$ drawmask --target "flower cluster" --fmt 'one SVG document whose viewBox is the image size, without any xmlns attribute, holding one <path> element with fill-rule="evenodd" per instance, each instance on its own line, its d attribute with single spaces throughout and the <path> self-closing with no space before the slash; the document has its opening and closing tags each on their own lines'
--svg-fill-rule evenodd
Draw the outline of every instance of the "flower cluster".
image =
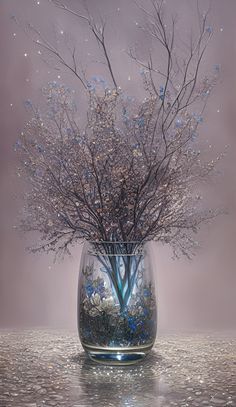
<svg viewBox="0 0 236 407">
<path fill-rule="evenodd" d="M 104 344 L 111 346 L 121 346 L 120 341 L 128 346 L 134 346 L 146 343 L 151 343 L 155 336 L 155 322 L 156 318 L 155 301 L 151 283 L 147 285 L 141 282 L 137 290 L 134 290 L 129 303 L 122 312 L 119 303 L 113 293 L 111 287 L 105 288 L 106 284 L 104 280 L 98 277 L 93 280 L 91 275 L 84 273 L 85 279 L 81 289 L 80 319 L 81 325 L 80 331 L 82 338 L 82 342 L 95 345 L 100 343 L 104 333 Z"/>
<path fill-rule="evenodd" d="M 94 317 L 100 315 L 104 313 L 110 314 L 114 314 L 118 312 L 119 308 L 119 306 L 115 305 L 114 298 L 113 296 L 105 297 L 102 298 L 97 292 L 97 294 L 93 294 L 89 299 L 87 297 L 84 301 L 83 305 L 84 309 L 89 315 Z"/>
<path fill-rule="evenodd" d="M 90 316 L 94 317 L 100 314 L 104 313 L 113 314 L 118 312 L 119 308 L 115 303 L 114 298 L 106 287 L 103 279 L 99 277 L 93 280 L 90 275 L 90 278 L 86 280 L 84 287 L 84 293 L 83 308 Z"/>
<path fill-rule="evenodd" d="M 104 282 L 102 279 L 98 278 L 96 280 L 92 281 L 93 280 L 88 280 L 85 287 L 86 293 L 90 299 L 91 296 L 98 295 L 102 298 L 105 296 L 105 287 Z"/>
</svg>

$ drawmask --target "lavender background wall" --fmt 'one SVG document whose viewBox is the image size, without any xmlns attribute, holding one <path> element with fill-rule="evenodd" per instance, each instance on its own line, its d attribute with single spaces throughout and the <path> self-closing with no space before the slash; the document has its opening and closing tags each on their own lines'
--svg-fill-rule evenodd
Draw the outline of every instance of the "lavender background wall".
<svg viewBox="0 0 236 407">
<path fill-rule="evenodd" d="M 19 22 L 30 22 L 49 38 L 54 38 L 53 24 L 58 33 L 63 30 L 62 41 L 67 30 L 80 46 L 82 56 L 90 53 L 92 57 L 96 54 L 95 47 L 83 25 L 79 27 L 77 20 L 58 11 L 46 0 L 0 0 L 0 47 L 1 51 L 0 70 L 0 130 L 0 218 L 0 327 L 11 326 L 31 326 L 42 325 L 70 328 L 76 328 L 76 297 L 78 268 L 81 246 L 73 250 L 73 256 L 58 264 L 53 264 L 52 257 L 44 255 L 34 256 L 25 252 L 24 248 L 27 242 L 13 230 L 20 201 L 15 195 L 20 196 L 21 187 L 14 175 L 14 169 L 16 158 L 12 147 L 27 118 L 23 105 L 23 101 L 30 98 L 37 102 L 40 98 L 40 89 L 48 80 L 58 80 L 71 86 L 80 93 L 78 85 L 69 74 L 53 70 L 42 62 L 35 48 L 19 26 L 14 21 L 13 14 Z M 206 200 L 210 203 L 227 208 L 229 214 L 218 218 L 211 226 L 204 227 L 199 237 L 202 247 L 192 262 L 185 260 L 172 260 L 169 248 L 156 245 L 154 252 L 154 257 L 157 274 L 159 305 L 159 325 L 161 330 L 232 328 L 236 328 L 236 278 L 235 261 L 236 239 L 236 136 L 235 132 L 236 98 L 236 83 L 235 79 L 236 63 L 236 0 L 212 0 L 211 22 L 214 27 L 214 35 L 204 63 L 208 68 L 216 64 L 221 64 L 221 78 L 208 106 L 204 123 L 201 129 L 201 137 L 212 145 L 213 154 L 224 149 L 224 145 L 230 145 L 227 157 L 219 168 L 221 175 L 217 182 L 211 182 L 205 189 Z M 122 87 L 127 87 L 130 94 L 139 95 L 140 90 L 137 85 L 138 68 L 129 61 L 122 50 L 137 41 L 144 50 L 147 45 L 136 23 L 139 18 L 132 0 L 87 0 L 87 4 L 94 15 L 98 13 L 109 16 L 110 25 L 108 36 L 116 71 L 120 75 Z M 189 27 L 196 25 L 196 0 L 166 0 L 167 10 L 179 14 L 179 34 L 187 35 Z M 79 1 L 67 0 L 67 5 L 79 9 Z M 206 7 L 206 0 L 199 2 L 203 11 Z M 88 71 L 94 73 L 95 66 L 90 65 Z"/>
</svg>

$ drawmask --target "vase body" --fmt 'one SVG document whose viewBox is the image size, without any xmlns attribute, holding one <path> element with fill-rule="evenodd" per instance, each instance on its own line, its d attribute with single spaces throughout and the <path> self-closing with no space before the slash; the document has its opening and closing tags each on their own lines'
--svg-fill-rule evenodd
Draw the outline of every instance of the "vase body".
<svg viewBox="0 0 236 407">
<path fill-rule="evenodd" d="M 78 326 L 80 339 L 83 347 L 90 357 L 97 362 L 109 364 L 131 364 L 143 359 L 153 346 L 156 337 L 157 315 L 154 282 L 150 258 L 150 249 L 148 244 L 144 245 L 137 242 L 86 242 L 83 249 L 80 268 L 78 290 Z"/>
</svg>

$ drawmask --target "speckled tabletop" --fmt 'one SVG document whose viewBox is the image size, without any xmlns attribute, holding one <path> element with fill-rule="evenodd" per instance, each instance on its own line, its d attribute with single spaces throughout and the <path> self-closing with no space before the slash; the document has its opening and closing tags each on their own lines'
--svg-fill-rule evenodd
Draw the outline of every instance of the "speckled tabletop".
<svg viewBox="0 0 236 407">
<path fill-rule="evenodd" d="M 88 360 L 81 348 L 76 333 L 39 331 L 12 332 L 0 331 L 0 407 L 44 407 L 51 406 L 84 407 L 94 406 L 109 407 L 159 407 L 176 406 L 185 407 L 199 406 L 203 407 L 218 406 L 236 406 L 236 338 L 232 336 L 206 335 L 179 336 L 175 335 L 158 337 L 154 349 L 142 363 L 128 367 L 112 367 L 100 365 Z"/>
</svg>

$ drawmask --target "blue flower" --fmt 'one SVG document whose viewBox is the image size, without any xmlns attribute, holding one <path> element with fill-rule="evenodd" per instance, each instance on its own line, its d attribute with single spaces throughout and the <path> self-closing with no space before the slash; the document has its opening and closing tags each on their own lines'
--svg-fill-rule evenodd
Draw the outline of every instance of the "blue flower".
<svg viewBox="0 0 236 407">
<path fill-rule="evenodd" d="M 92 79 L 92 81 L 96 82 L 100 82 L 101 80 L 99 76 L 94 75 L 91 79 Z"/>
<path fill-rule="evenodd" d="M 124 106 L 123 108 L 123 115 L 126 116 L 127 116 L 127 110 Z"/>
<path fill-rule="evenodd" d="M 129 317 L 128 320 L 128 324 L 131 331 L 131 332 L 135 332 L 137 328 L 137 323 L 134 317 Z"/>
<path fill-rule="evenodd" d="M 123 110 L 122 114 L 123 112 L 123 119 L 124 123 L 129 124 L 130 119 L 126 108 L 124 106 Z"/>
<path fill-rule="evenodd" d="M 89 173 L 89 170 L 85 169 L 84 172 L 84 176 L 86 181 L 90 179 L 89 178 L 91 177 L 90 171 Z"/>
<path fill-rule="evenodd" d="M 205 97 L 209 96 L 210 92 L 210 91 L 208 88 L 206 91 L 202 92 L 202 96 Z"/>
<path fill-rule="evenodd" d="M 58 87 L 58 83 L 55 81 L 51 81 L 53 82 L 49 82 L 49 86 L 52 88 L 57 88 Z"/>
<path fill-rule="evenodd" d="M 220 65 L 219 64 L 215 64 L 213 67 L 213 68 L 215 72 L 215 73 L 219 73 L 220 69 Z"/>
<path fill-rule="evenodd" d="M 95 91 L 96 87 L 95 89 L 95 85 L 90 82 L 87 82 L 87 87 L 89 91 Z"/>
<path fill-rule="evenodd" d="M 105 289 L 104 284 L 104 283 L 102 280 L 95 289 L 95 292 L 99 294 L 101 296 L 105 295 L 104 294 Z"/>
<path fill-rule="evenodd" d="M 39 177 L 43 177 L 44 173 L 42 169 L 38 168 L 36 169 L 34 175 L 35 173 L 35 176 Z"/>
<path fill-rule="evenodd" d="M 72 135 L 72 129 L 71 128 L 67 128 L 66 131 L 67 135 L 70 136 Z"/>
<path fill-rule="evenodd" d="M 39 146 L 37 143 L 36 148 L 39 153 L 43 153 L 44 152 L 44 148 L 40 145 Z"/>
<path fill-rule="evenodd" d="M 139 148 L 140 146 L 140 144 L 138 143 L 134 144 L 131 146 L 135 149 Z"/>
<path fill-rule="evenodd" d="M 195 140 L 197 138 L 198 134 L 196 132 L 192 132 L 191 136 L 192 140 Z"/>
<path fill-rule="evenodd" d="M 32 104 L 31 100 L 26 100 L 25 102 L 24 100 L 24 105 L 27 110 L 31 110 L 33 108 L 33 104 Z"/>
<path fill-rule="evenodd" d="M 161 84 L 159 92 L 160 94 L 160 99 L 163 100 L 164 100 L 165 93 L 165 89 Z"/>
<path fill-rule="evenodd" d="M 139 127 L 144 127 L 145 122 L 143 117 L 139 117 L 141 118 L 138 118 L 137 122 Z"/>
<path fill-rule="evenodd" d="M 79 144 L 80 143 L 80 139 L 78 137 L 74 137 L 73 140 L 73 141 L 75 144 Z"/>
<path fill-rule="evenodd" d="M 183 126 L 183 120 L 181 118 L 177 118 L 179 119 L 176 119 L 175 124 L 176 127 L 178 128 L 182 128 Z"/>
<path fill-rule="evenodd" d="M 206 28 L 206 32 L 210 34 L 213 32 L 213 28 L 210 26 L 209 26 Z"/>
<path fill-rule="evenodd" d="M 149 311 L 147 307 L 145 307 L 144 306 L 143 311 L 142 313 L 144 317 L 148 316 L 149 312 Z"/>
<path fill-rule="evenodd" d="M 147 288 L 146 287 L 143 291 L 143 295 L 146 297 L 150 297 L 151 295 L 151 290 Z"/>
<path fill-rule="evenodd" d="M 103 77 L 96 75 L 94 75 L 93 77 L 92 75 L 91 82 L 87 82 L 91 85 L 89 86 L 93 86 L 93 90 L 95 90 L 96 86 L 95 84 L 101 85 L 104 89 L 107 89 L 108 87 L 108 85 L 106 81 Z"/>
<path fill-rule="evenodd" d="M 85 287 L 86 292 L 89 297 L 91 297 L 94 292 L 94 288 L 92 282 L 88 282 Z"/>
<path fill-rule="evenodd" d="M 22 144 L 20 140 L 17 140 L 14 146 L 15 148 L 15 150 L 17 150 L 21 148 L 22 146 Z"/>
<path fill-rule="evenodd" d="M 202 123 L 203 121 L 203 117 L 194 113 L 193 115 L 195 119 L 197 122 L 198 123 Z"/>
</svg>

